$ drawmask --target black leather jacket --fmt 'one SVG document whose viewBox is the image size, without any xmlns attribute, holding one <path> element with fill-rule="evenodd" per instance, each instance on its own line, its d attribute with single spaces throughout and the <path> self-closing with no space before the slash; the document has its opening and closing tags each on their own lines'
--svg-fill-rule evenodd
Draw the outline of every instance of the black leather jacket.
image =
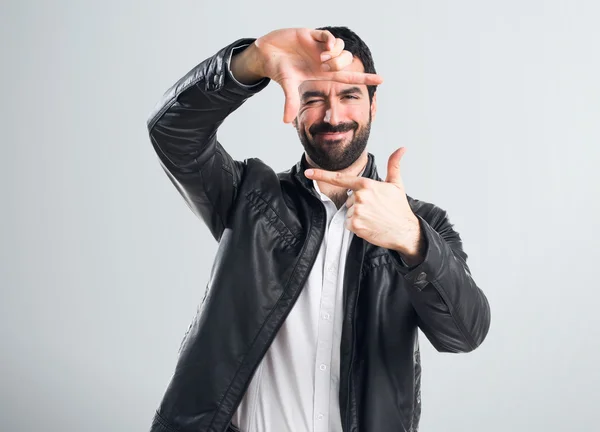
<svg viewBox="0 0 600 432">
<path fill-rule="evenodd" d="M 257 367 L 304 286 L 325 232 L 325 210 L 310 181 L 303 174 L 305 159 L 286 172 L 276 173 L 259 159 L 233 160 L 216 138 L 217 129 L 230 113 L 270 82 L 267 78 L 251 88 L 240 85 L 230 78 L 229 63 L 233 48 L 241 49 L 255 39 L 240 39 L 202 62 L 171 87 L 148 120 L 151 142 L 165 171 L 194 213 L 206 223 L 219 245 L 204 299 L 183 341 L 176 369 L 151 426 L 151 432 L 225 432 Z M 348 432 L 417 431 L 421 409 L 418 327 L 439 352 L 470 352 L 482 343 L 490 326 L 490 311 L 487 299 L 471 277 L 458 232 L 454 231 L 445 211 L 432 204 L 408 197 L 413 212 L 418 216 L 426 243 L 426 260 L 415 268 L 406 268 L 398 253 L 372 245 L 355 235 L 350 246 L 344 282 L 344 308 L 339 395 L 343 428 Z M 371 154 L 363 176 L 380 180 Z"/>
</svg>

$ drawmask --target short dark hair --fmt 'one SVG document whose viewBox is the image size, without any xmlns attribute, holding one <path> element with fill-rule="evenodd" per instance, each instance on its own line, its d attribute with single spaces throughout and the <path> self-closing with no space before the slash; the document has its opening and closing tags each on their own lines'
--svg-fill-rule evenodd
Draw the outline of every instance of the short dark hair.
<svg viewBox="0 0 600 432">
<path fill-rule="evenodd" d="M 335 37 L 343 40 L 345 45 L 344 49 L 350 52 L 355 57 L 361 61 L 364 67 L 365 73 L 376 73 L 375 67 L 371 52 L 369 48 L 363 40 L 354 32 L 347 27 L 339 26 L 328 26 L 317 28 L 317 30 L 326 30 L 333 34 Z M 375 85 L 367 85 L 370 102 L 372 102 L 377 86 Z"/>
</svg>

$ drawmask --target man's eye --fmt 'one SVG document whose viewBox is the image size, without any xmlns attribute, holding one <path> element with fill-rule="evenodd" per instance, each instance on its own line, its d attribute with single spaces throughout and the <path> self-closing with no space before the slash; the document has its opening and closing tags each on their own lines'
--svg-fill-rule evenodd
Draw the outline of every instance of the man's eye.
<svg viewBox="0 0 600 432">
<path fill-rule="evenodd" d="M 358 99 L 358 97 L 351 95 L 346 95 L 342 98 L 354 99 Z"/>
</svg>

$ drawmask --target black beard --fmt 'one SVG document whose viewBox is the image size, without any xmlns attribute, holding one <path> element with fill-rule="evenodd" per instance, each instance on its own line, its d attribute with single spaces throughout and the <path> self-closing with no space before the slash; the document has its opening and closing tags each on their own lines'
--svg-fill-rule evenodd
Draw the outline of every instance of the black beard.
<svg viewBox="0 0 600 432">
<path fill-rule="evenodd" d="M 309 158 L 319 167 L 325 170 L 332 171 L 342 170 L 353 164 L 365 150 L 370 133 L 371 121 L 371 116 L 369 116 L 369 121 L 363 128 L 359 129 L 359 125 L 355 122 L 342 124 L 335 126 L 326 123 L 322 123 L 314 125 L 310 128 L 310 132 L 313 137 L 318 133 L 331 132 L 342 132 L 354 130 L 354 134 L 349 143 L 343 148 L 339 146 L 341 140 L 336 140 L 326 144 L 318 145 L 308 135 L 304 129 L 298 128 L 298 134 L 301 142 Z"/>
</svg>

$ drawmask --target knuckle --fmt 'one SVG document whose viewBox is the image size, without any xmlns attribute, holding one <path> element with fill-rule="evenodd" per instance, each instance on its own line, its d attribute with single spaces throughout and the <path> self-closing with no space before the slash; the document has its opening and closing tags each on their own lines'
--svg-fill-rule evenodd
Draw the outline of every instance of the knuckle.
<svg viewBox="0 0 600 432">
<path fill-rule="evenodd" d="M 328 61 L 328 63 L 332 69 L 333 70 L 341 70 L 345 68 L 348 64 L 347 60 L 342 57 L 338 56 Z"/>
<path fill-rule="evenodd" d="M 341 54 L 335 59 L 338 61 L 339 65 L 345 67 L 351 64 L 353 60 L 353 55 L 349 51 L 345 50 L 341 52 Z"/>
<path fill-rule="evenodd" d="M 333 55 L 331 59 L 327 63 L 331 65 L 349 64 L 353 61 L 353 56 L 351 52 L 342 49 L 338 50 L 334 49 L 332 53 Z"/>
</svg>

